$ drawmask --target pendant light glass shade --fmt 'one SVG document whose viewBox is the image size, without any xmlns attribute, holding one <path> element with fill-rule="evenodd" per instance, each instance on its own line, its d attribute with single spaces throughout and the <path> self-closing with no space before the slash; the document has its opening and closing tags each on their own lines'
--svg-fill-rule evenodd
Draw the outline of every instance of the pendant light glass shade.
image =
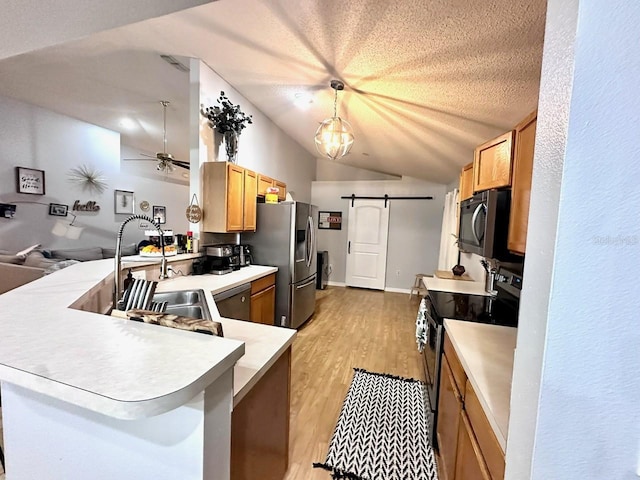
<svg viewBox="0 0 640 480">
<path fill-rule="evenodd" d="M 344 89 L 344 84 L 337 80 L 331 80 L 331 87 L 335 90 L 334 103 L 334 117 L 328 118 L 321 123 L 315 134 L 315 143 L 317 151 L 324 157 L 334 160 L 338 159 L 349 153 L 354 141 L 354 137 L 352 128 L 349 122 L 337 116 L 337 92 Z"/>
</svg>

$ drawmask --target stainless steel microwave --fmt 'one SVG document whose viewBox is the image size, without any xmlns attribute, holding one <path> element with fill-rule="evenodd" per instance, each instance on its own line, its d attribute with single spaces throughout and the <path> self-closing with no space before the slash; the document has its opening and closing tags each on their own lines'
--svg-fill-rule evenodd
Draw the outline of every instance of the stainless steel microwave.
<svg viewBox="0 0 640 480">
<path fill-rule="evenodd" d="M 475 194 L 472 198 L 461 201 L 460 208 L 459 241 L 459 247 L 462 252 L 474 253 L 487 258 L 502 260 L 512 260 L 516 257 L 508 252 L 507 245 L 510 205 L 510 190 L 489 190 Z"/>
</svg>

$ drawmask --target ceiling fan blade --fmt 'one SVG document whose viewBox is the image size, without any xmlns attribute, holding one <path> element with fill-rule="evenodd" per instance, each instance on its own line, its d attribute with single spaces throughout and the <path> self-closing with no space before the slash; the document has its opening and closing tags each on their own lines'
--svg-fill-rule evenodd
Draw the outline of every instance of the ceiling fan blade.
<svg viewBox="0 0 640 480">
<path fill-rule="evenodd" d="M 157 155 L 158 154 L 154 155 L 149 155 L 144 153 L 140 153 L 141 156 L 147 157 L 152 159 L 156 159 Z"/>
<path fill-rule="evenodd" d="M 156 159 L 154 158 L 124 158 L 121 160 L 128 161 L 156 161 Z"/>
<path fill-rule="evenodd" d="M 185 161 L 177 160 L 176 161 L 175 159 L 171 161 L 177 166 L 188 169 L 190 168 L 190 163 Z"/>
</svg>

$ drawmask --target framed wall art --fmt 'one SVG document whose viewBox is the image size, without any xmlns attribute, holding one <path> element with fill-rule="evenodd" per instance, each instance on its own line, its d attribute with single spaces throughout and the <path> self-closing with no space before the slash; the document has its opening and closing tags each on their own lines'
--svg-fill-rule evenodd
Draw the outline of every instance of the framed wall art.
<svg viewBox="0 0 640 480">
<path fill-rule="evenodd" d="M 165 224 L 166 222 L 166 207 L 164 206 L 155 206 L 154 204 L 153 209 L 153 216 L 152 218 L 160 224 Z"/>
<path fill-rule="evenodd" d="M 56 216 L 66 217 L 68 213 L 68 205 L 59 204 L 55 203 L 50 203 L 49 206 L 49 215 Z"/>
<path fill-rule="evenodd" d="M 16 171 L 16 187 L 17 193 L 40 195 L 45 195 L 45 174 L 44 170 L 41 170 L 23 167 L 15 167 Z"/>
<path fill-rule="evenodd" d="M 134 192 L 130 191 L 116 190 L 114 192 L 114 210 L 115 214 L 135 214 Z"/>
<path fill-rule="evenodd" d="M 318 226 L 319 229 L 341 230 L 342 224 L 342 211 L 319 211 Z"/>
</svg>

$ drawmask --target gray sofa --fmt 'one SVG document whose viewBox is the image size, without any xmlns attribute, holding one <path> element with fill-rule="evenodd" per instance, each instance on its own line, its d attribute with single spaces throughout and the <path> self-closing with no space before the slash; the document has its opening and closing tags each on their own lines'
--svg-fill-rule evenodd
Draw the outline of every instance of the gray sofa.
<svg viewBox="0 0 640 480">
<path fill-rule="evenodd" d="M 45 275 L 79 262 L 111 258 L 115 257 L 115 248 L 89 247 L 90 248 L 67 249 L 35 249 L 24 255 L 17 255 L 11 252 L 0 250 L 0 294 L 1 294 L 37 279 Z M 133 244 L 123 247 L 122 252 L 123 256 L 137 254 L 137 246 Z"/>
</svg>

